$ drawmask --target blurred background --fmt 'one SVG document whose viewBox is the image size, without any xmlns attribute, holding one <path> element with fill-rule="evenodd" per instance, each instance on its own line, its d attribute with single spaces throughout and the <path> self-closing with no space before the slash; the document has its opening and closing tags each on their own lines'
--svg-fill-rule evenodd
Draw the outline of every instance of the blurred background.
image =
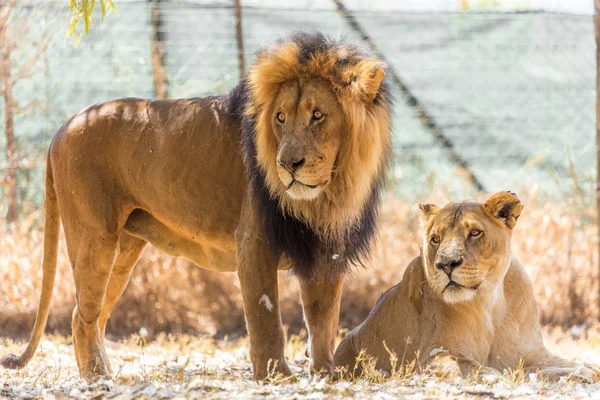
<svg viewBox="0 0 600 400">
<path fill-rule="evenodd" d="M 397 0 L 393 1 L 241 0 L 241 32 L 237 30 L 235 1 L 114 0 L 115 10 L 102 19 L 97 5 L 89 35 L 65 37 L 71 16 L 67 1 L 0 0 L 0 132 L 1 214 L 6 223 L 0 225 L 0 336 L 26 337 L 35 317 L 41 277 L 43 177 L 46 150 L 57 128 L 73 114 L 90 105 L 122 97 L 171 98 L 225 94 L 234 87 L 260 47 L 295 30 L 316 29 L 335 37 L 347 36 L 373 46 L 387 62 L 396 102 L 394 112 L 394 160 L 388 192 L 383 208 L 380 238 L 367 269 L 357 269 L 348 280 L 342 308 L 342 327 L 351 329 L 364 318 L 381 293 L 401 279 L 405 266 L 419 253 L 420 229 L 414 206 L 419 201 L 447 202 L 504 190 L 516 191 L 527 206 L 514 234 L 514 253 L 524 263 L 535 284 L 542 322 L 581 332 L 598 319 L 597 219 L 594 203 L 596 152 L 595 123 L 595 50 L 592 0 Z M 109 335 L 115 337 L 143 330 L 151 336 L 160 331 L 203 333 L 220 336 L 245 334 L 239 287 L 235 274 L 216 274 L 161 254 L 148 246 L 135 270 L 132 280 L 109 325 Z M 72 276 L 63 241 L 59 261 L 59 274 L 49 326 L 52 331 L 70 333 L 69 317 L 74 303 Z M 295 279 L 282 273 L 282 308 L 289 331 L 299 332 L 303 326 Z"/>
</svg>

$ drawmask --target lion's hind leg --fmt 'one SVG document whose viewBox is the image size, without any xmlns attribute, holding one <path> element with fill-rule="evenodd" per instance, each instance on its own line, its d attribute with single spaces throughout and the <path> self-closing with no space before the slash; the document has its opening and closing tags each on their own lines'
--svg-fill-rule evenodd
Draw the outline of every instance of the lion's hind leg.
<svg viewBox="0 0 600 400">
<path fill-rule="evenodd" d="M 99 319 L 111 270 L 114 264 L 118 241 L 118 234 L 101 233 L 96 230 L 90 229 L 88 235 L 71 239 L 67 238 L 70 246 L 70 253 L 76 290 L 77 304 L 73 314 L 72 327 L 73 339 L 76 357 L 81 377 L 87 379 L 97 376 L 106 376 L 110 375 L 105 353 L 99 330 Z"/>
<path fill-rule="evenodd" d="M 102 352 L 105 350 L 104 343 L 105 333 L 107 322 L 116 304 L 123 293 L 129 281 L 132 272 L 141 253 L 147 242 L 126 233 L 122 232 L 119 243 L 119 248 L 117 256 L 110 274 L 110 278 L 107 287 L 102 308 L 99 319 L 99 332 Z M 108 357 L 103 353 L 109 371 L 112 372 L 112 369 Z"/>
</svg>

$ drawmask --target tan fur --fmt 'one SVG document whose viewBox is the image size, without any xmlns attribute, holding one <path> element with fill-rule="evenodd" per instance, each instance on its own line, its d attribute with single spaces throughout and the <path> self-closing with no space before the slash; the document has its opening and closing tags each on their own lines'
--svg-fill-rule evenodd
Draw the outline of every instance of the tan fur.
<svg viewBox="0 0 600 400">
<path fill-rule="evenodd" d="M 382 61 L 375 59 L 363 59 L 357 54 L 352 55 L 351 61 L 341 68 L 337 62 L 348 55 L 348 49 L 333 49 L 314 57 L 303 66 L 298 63 L 298 46 L 292 43 L 276 44 L 257 56 L 257 61 L 250 70 L 248 78 L 253 106 L 247 111 L 256 115 L 257 133 L 257 152 L 260 165 L 266 175 L 267 184 L 271 192 L 280 196 L 282 208 L 296 217 L 306 221 L 313 229 L 328 235 L 338 235 L 359 217 L 365 203 L 368 199 L 374 179 L 383 172 L 383 155 L 390 146 L 389 111 L 386 100 L 379 105 L 372 104 L 385 74 Z M 317 78 L 327 83 L 333 90 L 337 97 L 343 113 L 345 127 L 344 138 L 334 174 L 330 183 L 325 189 L 323 195 L 313 201 L 294 202 L 286 194 L 286 185 L 282 182 L 276 169 L 277 139 L 272 127 L 274 101 L 280 89 L 286 82 L 297 81 L 304 83 Z"/>
<path fill-rule="evenodd" d="M 431 205 L 420 205 L 425 227 L 423 254 L 412 262 L 405 272 L 402 282 L 384 294 L 364 322 L 346 336 L 336 350 L 335 365 L 352 372 L 355 366 L 355 359 L 362 348 L 369 355 L 377 359 L 377 368 L 391 369 L 390 356 L 385 345 L 407 364 L 417 358 L 422 367 L 432 363 L 444 365 L 450 361 L 464 374 L 489 373 L 496 374 L 498 370 L 519 368 L 520 362 L 526 371 L 537 372 L 550 379 L 568 375 L 588 381 L 596 380 L 598 374 L 592 367 L 560 358 L 549 353 L 543 342 L 532 285 L 521 264 L 510 255 L 510 243 L 511 231 L 522 209 L 519 199 L 513 193 L 503 192 L 490 197 L 484 204 L 474 202 L 452 203 L 442 208 Z M 464 286 L 451 295 L 446 292 L 449 278 L 443 267 L 447 265 L 448 257 L 464 261 L 451 272 L 452 280 Z M 475 230 L 481 230 L 481 236 L 470 236 Z"/>
<path fill-rule="evenodd" d="M 277 270 L 290 268 L 290 262 L 265 242 L 257 202 L 246 175 L 242 151 L 242 127 L 236 111 L 227 109 L 223 98 L 209 97 L 198 99 L 158 101 L 124 99 L 93 106 L 77 114 L 63 125 L 50 146 L 47 171 L 44 276 L 38 316 L 27 350 L 21 356 L 7 355 L 0 360 L 4 367 L 21 368 L 31 359 L 42 335 L 50 305 L 54 277 L 59 224 L 62 220 L 78 298 L 72 324 L 75 353 L 81 376 L 87 379 L 112 373 L 104 347 L 105 326 L 111 312 L 125 288 L 140 253 L 148 242 L 167 254 L 185 257 L 198 265 L 216 271 L 238 271 L 251 346 L 250 354 L 255 378 L 262 379 L 271 372 L 291 373 L 284 356 L 285 337 L 279 312 Z M 374 179 L 381 175 L 389 139 L 388 102 L 373 103 L 384 75 L 380 61 L 354 55 L 344 67 L 336 66 L 336 57 L 348 50 L 339 47 L 300 66 L 297 45 L 288 41 L 260 54 L 249 75 L 250 105 L 246 111 L 256 114 L 256 154 L 273 196 L 280 196 L 282 208 L 309 223 L 317 232 L 338 235 L 356 220 L 366 201 Z M 312 369 L 331 374 L 343 275 L 325 272 L 310 279 L 299 275 L 303 307 L 311 342 Z M 293 199 L 286 193 L 287 173 L 278 163 L 284 157 L 305 157 L 306 163 L 295 173 L 307 186 L 292 188 L 295 196 L 312 195 L 315 199 Z M 285 109 L 289 119 L 281 128 L 275 121 L 275 106 Z M 318 107 L 328 115 L 318 124 L 309 119 Z M 316 256 L 315 264 L 330 265 L 324 254 Z"/>
</svg>

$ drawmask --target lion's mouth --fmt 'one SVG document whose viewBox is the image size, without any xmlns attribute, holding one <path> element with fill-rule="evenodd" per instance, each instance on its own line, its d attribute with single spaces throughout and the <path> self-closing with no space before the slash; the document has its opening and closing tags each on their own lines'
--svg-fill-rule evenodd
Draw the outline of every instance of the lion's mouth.
<svg viewBox="0 0 600 400">
<path fill-rule="evenodd" d="M 290 189 L 294 184 L 295 183 L 297 183 L 303 186 L 307 187 L 311 189 L 314 189 L 321 185 L 317 184 L 318 185 L 312 185 L 306 184 L 293 178 L 289 185 L 287 186 L 286 191 Z"/>
<path fill-rule="evenodd" d="M 474 291 L 478 289 L 480 285 L 480 283 L 470 287 L 462 285 L 452 280 L 446 285 L 446 286 L 442 292 L 442 293 L 449 289 L 452 290 L 462 289 L 466 289 L 473 290 Z"/>
</svg>

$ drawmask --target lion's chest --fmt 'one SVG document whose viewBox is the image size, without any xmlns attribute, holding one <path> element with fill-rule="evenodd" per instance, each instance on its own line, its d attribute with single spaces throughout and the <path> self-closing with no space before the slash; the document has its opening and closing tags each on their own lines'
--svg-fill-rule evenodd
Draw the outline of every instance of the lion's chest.
<svg viewBox="0 0 600 400">
<path fill-rule="evenodd" d="M 449 350 L 451 354 L 455 354 L 465 358 L 476 360 L 482 364 L 486 364 L 494 339 L 494 328 L 493 319 L 490 313 L 485 313 L 474 318 L 462 318 L 458 316 L 454 316 L 449 318 L 444 318 L 442 322 L 446 329 L 442 329 L 441 343 L 443 347 Z"/>
<path fill-rule="evenodd" d="M 535 345 L 530 346 L 526 341 L 526 335 L 517 326 L 511 327 L 505 326 L 509 324 L 503 324 L 502 330 L 499 331 L 495 336 L 493 344 L 486 365 L 501 370 L 509 367 L 513 368 L 518 365 L 521 358 L 525 356 L 525 352 L 522 351 L 523 348 L 535 347 Z"/>
<path fill-rule="evenodd" d="M 477 361 L 483 365 L 500 369 L 516 364 L 520 356 L 518 345 L 521 335 L 518 330 L 510 329 L 510 313 L 507 313 L 507 306 L 503 291 L 499 288 L 486 298 L 463 308 L 447 308 L 443 314 L 442 323 L 448 329 L 442 329 L 443 334 L 442 343 L 451 353 Z"/>
</svg>

